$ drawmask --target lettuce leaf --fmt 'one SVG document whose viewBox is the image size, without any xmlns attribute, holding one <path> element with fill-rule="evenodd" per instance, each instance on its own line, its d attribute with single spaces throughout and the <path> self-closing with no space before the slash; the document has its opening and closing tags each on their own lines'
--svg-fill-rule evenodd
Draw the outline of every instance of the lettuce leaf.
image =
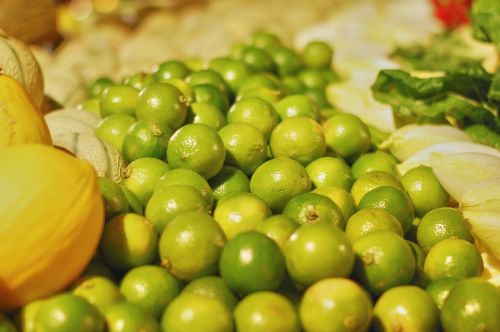
<svg viewBox="0 0 500 332">
<path fill-rule="evenodd" d="M 494 77 L 479 66 L 473 66 L 446 72 L 441 76 L 437 77 L 423 78 L 414 77 L 409 73 L 402 70 L 382 70 L 371 88 L 375 99 L 383 103 L 390 104 L 396 116 L 405 117 L 415 117 L 417 122 L 439 122 L 450 121 L 463 128 L 476 124 L 481 124 L 496 132 L 500 132 L 500 121 L 497 111 L 488 98 L 491 85 Z"/>
<path fill-rule="evenodd" d="M 474 37 L 479 40 L 493 43 L 500 52 L 500 0 L 474 0 L 471 11 L 471 18 Z"/>
</svg>

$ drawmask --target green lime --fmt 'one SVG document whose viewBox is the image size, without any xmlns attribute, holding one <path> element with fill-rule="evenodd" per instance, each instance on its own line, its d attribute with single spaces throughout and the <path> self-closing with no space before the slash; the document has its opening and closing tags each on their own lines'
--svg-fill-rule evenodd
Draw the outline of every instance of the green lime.
<svg viewBox="0 0 500 332">
<path fill-rule="evenodd" d="M 240 301 L 234 311 L 234 316 L 236 329 L 241 332 L 299 332 L 301 329 L 298 313 L 292 303 L 285 297 L 277 293 L 266 291 L 261 291 L 250 294 Z"/>
<path fill-rule="evenodd" d="M 163 128 L 167 126 L 174 130 L 178 129 L 184 122 L 187 115 L 187 102 L 185 97 L 179 89 L 172 85 L 167 83 L 154 83 L 142 89 L 139 94 L 137 102 L 136 115 L 139 120 L 150 120 L 155 122 Z"/>
<path fill-rule="evenodd" d="M 411 241 L 406 240 L 409 243 L 413 253 L 416 260 L 417 265 L 415 271 L 411 284 L 419 287 L 424 289 L 431 282 L 429 277 L 425 271 L 424 268 L 425 259 L 426 255 L 422 248 L 417 244 Z"/>
<path fill-rule="evenodd" d="M 87 266 L 85 270 L 82 274 L 82 277 L 91 277 L 96 276 L 106 278 L 104 279 L 114 280 L 114 276 L 113 273 L 110 268 L 106 266 L 103 262 L 98 259 L 100 258 L 95 257 Z"/>
<path fill-rule="evenodd" d="M 102 253 L 107 265 L 115 270 L 124 271 L 136 266 L 152 263 L 156 257 L 157 241 L 157 235 L 152 224 L 145 217 L 131 213 L 118 215 L 105 224 L 100 244 Z"/>
<path fill-rule="evenodd" d="M 120 184 L 120 186 L 127 200 L 129 207 L 129 211 L 140 215 L 143 215 L 144 211 L 142 204 L 138 197 L 127 188 L 124 184 Z"/>
<path fill-rule="evenodd" d="M 383 331 L 415 331 L 438 332 L 440 327 L 439 322 L 439 312 L 437 307 L 429 294 L 420 288 L 413 286 L 398 286 L 385 291 L 375 304 L 373 312 L 374 313 L 372 327 L 374 332 Z"/>
<path fill-rule="evenodd" d="M 228 241 L 224 247 L 220 258 L 219 265 L 220 275 L 228 287 L 234 292 L 238 294 L 245 295 L 253 292 L 265 290 L 274 290 L 278 288 L 285 275 L 285 263 L 284 258 L 277 244 L 265 235 L 255 231 L 248 231 L 237 235 Z"/>
<path fill-rule="evenodd" d="M 154 122 L 146 120 L 139 120 L 132 126 L 126 134 L 123 141 L 123 154 L 125 161 L 129 163 L 137 159 L 149 157 L 164 160 L 166 157 L 166 150 L 168 141 L 174 132 L 168 127 L 161 128 L 159 125 Z"/>
<path fill-rule="evenodd" d="M 279 117 L 271 104 L 257 97 L 249 97 L 240 100 L 232 105 L 227 114 L 227 123 L 246 123 L 252 125 L 260 131 L 264 136 L 268 140 L 274 127 L 279 123 Z"/>
<path fill-rule="evenodd" d="M 398 219 L 390 213 L 384 210 L 378 209 L 366 208 L 360 210 L 352 215 L 348 220 L 345 229 L 345 233 L 352 243 L 366 234 L 383 230 L 392 232 L 403 237 L 403 229 Z"/>
<path fill-rule="evenodd" d="M 142 72 L 138 72 L 124 79 L 123 83 L 133 87 L 139 90 L 141 90 L 145 87 L 156 82 L 157 82 L 155 77 L 151 74 Z"/>
<path fill-rule="evenodd" d="M 87 331 L 91 332 L 104 331 L 104 320 L 96 308 L 80 296 L 68 293 L 62 293 L 52 297 L 43 303 L 39 309 L 35 319 L 35 331 L 67 332 L 68 331 Z"/>
<path fill-rule="evenodd" d="M 144 309 L 137 304 L 126 302 L 119 302 L 111 307 L 106 314 L 106 320 L 107 332 L 160 332 L 160 327 L 156 319 Z"/>
<path fill-rule="evenodd" d="M 307 89 L 320 89 L 322 92 L 328 83 L 324 77 L 321 71 L 312 69 L 303 69 L 305 70 L 301 70 L 298 74 L 298 77 L 302 82 L 306 88 Z"/>
<path fill-rule="evenodd" d="M 207 204 L 206 204 L 209 209 L 213 206 L 214 197 L 213 192 L 209 184 L 206 179 L 196 172 L 189 169 L 179 168 L 172 170 L 168 171 L 160 177 L 155 187 L 155 191 L 160 189 L 169 187 L 173 185 L 187 185 L 192 187 L 198 190 L 204 198 Z"/>
<path fill-rule="evenodd" d="M 200 277 L 217 273 L 219 257 L 223 248 L 225 243 L 225 239 L 223 231 L 211 216 L 205 213 L 197 212 L 186 212 L 173 219 L 165 228 L 160 238 L 159 245 L 159 252 L 162 266 L 166 268 L 170 273 L 180 280 L 189 281 Z"/>
<path fill-rule="evenodd" d="M 467 241 L 473 243 L 474 239 L 471 234 L 467 223 L 460 212 L 456 209 L 449 207 L 440 207 L 432 210 L 426 213 L 419 223 L 416 234 L 418 244 L 423 248 L 425 252 L 429 252 L 434 245 L 445 239 L 453 237 L 459 238 Z"/>
<path fill-rule="evenodd" d="M 203 124 L 208 126 L 215 130 L 218 130 L 227 124 L 226 119 L 223 113 L 215 106 L 209 103 L 205 102 L 197 102 L 191 104 L 188 110 L 188 115 L 185 123 L 194 123 Z"/>
<path fill-rule="evenodd" d="M 224 282 L 221 277 L 217 276 L 207 276 L 205 277 L 198 278 L 192 281 L 183 288 L 182 293 L 190 293 L 211 298 L 217 299 L 225 305 L 231 310 L 237 305 L 238 301 L 237 297 L 232 293 Z"/>
<path fill-rule="evenodd" d="M 130 86 L 122 84 L 117 84 L 119 85 L 114 85 L 106 89 L 101 96 L 100 103 L 100 111 L 103 118 L 113 114 L 121 114 L 126 115 L 135 116 L 136 108 L 138 104 L 138 97 L 139 91 L 136 89 Z"/>
<path fill-rule="evenodd" d="M 186 82 L 191 86 L 206 84 L 212 85 L 219 89 L 223 93 L 227 96 L 229 92 L 229 88 L 224 80 L 221 75 L 217 71 L 210 69 L 204 69 L 202 70 L 196 71 L 192 73 L 186 78 Z"/>
<path fill-rule="evenodd" d="M 324 331 L 347 332 L 360 332 L 367 331 L 370 325 L 373 305 L 370 297 L 365 290 L 352 280 L 345 278 L 330 278 L 319 281 L 307 289 L 303 296 L 299 309 L 302 325 L 305 331 Z"/>
<path fill-rule="evenodd" d="M 72 293 L 81 297 L 88 301 L 91 304 L 104 316 L 106 312 L 113 304 L 124 300 L 124 299 L 117 285 L 111 280 L 107 278 L 99 276 L 88 276 L 81 278 L 76 282 L 72 288 Z"/>
<path fill-rule="evenodd" d="M 277 77 L 270 73 L 266 72 L 267 73 L 261 73 L 255 74 L 246 79 L 241 85 L 238 91 L 238 96 L 250 90 L 253 90 L 257 88 L 266 88 L 272 90 L 278 90 L 282 89 L 282 84 Z"/>
<path fill-rule="evenodd" d="M 333 51 L 331 47 L 326 43 L 322 41 L 311 41 L 306 45 L 302 51 L 301 56 L 304 64 L 307 68 L 316 69 L 326 69 L 330 68 L 332 61 L 333 55 Z"/>
<path fill-rule="evenodd" d="M 363 154 L 353 163 L 352 167 L 352 171 L 355 179 L 359 178 L 362 174 L 375 171 L 383 171 L 398 177 L 398 173 L 396 167 L 396 163 L 391 157 L 388 153 L 381 151 L 377 151 Z"/>
<path fill-rule="evenodd" d="M 354 271 L 354 276 L 372 295 L 376 296 L 393 287 L 411 283 L 416 267 L 416 260 L 410 246 L 400 235 L 387 231 L 379 231 L 366 234 L 353 243 L 353 248 L 356 255 L 356 259 Z"/>
<path fill-rule="evenodd" d="M 236 96 L 236 102 L 248 98 L 258 98 L 263 100 L 271 104 L 274 104 L 280 101 L 285 95 L 284 90 L 280 88 L 270 88 L 264 86 L 260 87 L 254 87 L 243 90 Z"/>
<path fill-rule="evenodd" d="M 275 158 L 282 157 L 286 157 L 299 161 L 302 165 L 306 165 L 314 160 L 323 156 L 326 150 L 326 146 L 321 126 L 315 120 L 304 117 L 295 117 L 285 119 L 275 127 L 271 134 L 270 145 L 272 154 Z"/>
<path fill-rule="evenodd" d="M 250 183 L 250 188 L 251 192 L 263 199 L 274 212 L 281 212 L 290 199 L 299 194 L 310 191 L 311 187 L 311 181 L 306 171 L 302 165 L 296 161 L 288 158 L 276 158 L 265 162 L 256 169 L 251 178 Z"/>
<path fill-rule="evenodd" d="M 12 322 L 4 315 L 0 313 L 0 331 L 3 332 L 17 332 L 17 330 L 13 322 Z"/>
<path fill-rule="evenodd" d="M 250 37 L 250 39 L 249 43 L 254 46 L 261 49 L 268 49 L 275 46 L 280 46 L 281 44 L 279 37 L 274 34 L 264 31 L 258 30 L 253 33 Z"/>
<path fill-rule="evenodd" d="M 108 220 L 119 214 L 129 212 L 129 207 L 127 199 L 119 184 L 116 183 L 110 179 L 105 177 L 99 177 L 98 180 L 99 187 L 102 197 L 104 201 L 105 212 L 105 216 L 106 220 Z"/>
<path fill-rule="evenodd" d="M 123 184 L 128 189 L 140 200 L 143 206 L 145 206 L 151 197 L 157 182 L 162 175 L 170 169 L 170 168 L 165 162 L 155 158 L 146 157 L 148 158 L 140 158 L 133 161 L 125 168 Z"/>
<path fill-rule="evenodd" d="M 208 64 L 208 69 L 216 72 L 221 75 L 223 66 L 225 65 L 232 60 L 234 60 L 229 56 L 218 56 L 220 57 L 216 57 L 210 60 Z"/>
<path fill-rule="evenodd" d="M 328 100 L 325 92 L 325 88 L 307 88 L 303 93 L 305 95 L 316 103 L 320 109 L 320 118 L 323 118 L 322 114 L 326 114 L 325 113 L 324 109 L 331 109 L 331 107 Z"/>
<path fill-rule="evenodd" d="M 88 99 L 84 101 L 76 106 L 77 109 L 96 114 L 96 115 L 101 116 L 100 107 L 100 98 L 91 98 L 93 99 Z"/>
<path fill-rule="evenodd" d="M 228 85 L 230 89 L 233 93 L 237 92 L 241 84 L 249 77 L 254 73 L 254 69 L 245 62 L 241 60 L 230 59 L 223 63 L 220 69 L 220 73 Z"/>
<path fill-rule="evenodd" d="M 451 278 L 441 278 L 432 282 L 427 285 L 426 289 L 425 289 L 437 305 L 438 309 L 442 309 L 444 303 L 449 295 L 449 294 L 453 287 L 459 283 L 462 279 L 455 278 Z"/>
<path fill-rule="evenodd" d="M 403 187 L 397 178 L 393 175 L 389 173 L 382 171 L 374 171 L 368 173 L 362 174 L 353 184 L 351 189 L 351 193 L 357 205 L 358 205 L 364 195 L 370 191 L 376 188 L 384 186 L 392 186 L 403 191 Z"/>
<path fill-rule="evenodd" d="M 90 84 L 87 90 L 87 94 L 89 98 L 94 98 L 99 97 L 108 89 L 114 85 L 113 81 L 109 78 L 105 77 L 100 77 Z"/>
<path fill-rule="evenodd" d="M 298 195 L 289 200 L 284 209 L 283 214 L 289 217 L 299 224 L 302 225 L 308 225 L 322 222 L 331 224 L 337 226 L 342 229 L 344 229 L 345 225 L 342 214 L 338 206 L 329 198 L 319 194 L 309 192 Z"/>
<path fill-rule="evenodd" d="M 424 166 L 420 166 L 407 171 L 401 178 L 401 182 L 412 201 L 415 208 L 416 216 L 423 217 L 428 212 L 435 209 L 448 206 L 449 199 L 449 195 L 441 185 L 433 172 L 431 167 Z"/>
<path fill-rule="evenodd" d="M 414 208 L 412 203 L 408 196 L 403 191 L 391 186 L 383 186 L 374 189 L 365 194 L 361 199 L 358 206 L 359 209 L 369 208 L 382 209 L 394 215 L 399 221 L 403 227 L 403 231 L 405 232 L 410 229 L 414 216 Z"/>
<path fill-rule="evenodd" d="M 174 300 L 167 308 L 162 316 L 161 323 L 163 331 L 176 332 L 225 332 L 233 330 L 233 325 L 231 311 L 218 299 L 191 293 L 184 293 Z"/>
<path fill-rule="evenodd" d="M 229 107 L 229 101 L 227 95 L 215 86 L 210 84 L 201 84 L 192 86 L 192 89 L 194 94 L 194 98 L 195 102 L 200 103 L 206 103 L 210 104 L 214 106 L 221 112 L 225 114 Z"/>
<path fill-rule="evenodd" d="M 341 213 L 344 226 L 352 215 L 356 212 L 356 206 L 354 200 L 352 196 L 348 191 L 341 187 L 333 186 L 324 186 L 316 189 L 311 192 L 317 194 L 327 197 L 333 201 L 339 208 Z"/>
<path fill-rule="evenodd" d="M 160 82 L 162 82 L 165 80 L 173 78 L 178 78 L 183 79 L 190 74 L 191 70 L 182 62 L 175 60 L 171 60 L 162 63 L 157 67 L 154 73 L 155 78 Z"/>
<path fill-rule="evenodd" d="M 267 49 L 271 57 L 276 68 L 278 73 L 281 77 L 291 75 L 299 71 L 302 66 L 302 62 L 300 57 L 291 49 L 285 46 L 278 45 L 276 46 L 270 47 Z"/>
<path fill-rule="evenodd" d="M 349 167 L 345 161 L 341 158 L 327 156 L 316 159 L 306 166 L 306 170 L 315 188 L 320 188 L 326 186 L 337 186 L 350 191 L 354 181 L 351 169 Z"/>
<path fill-rule="evenodd" d="M 147 204 L 145 210 L 145 216 L 153 225 L 156 231 L 160 234 L 171 221 L 177 216 L 189 211 L 194 211 L 204 213 L 208 213 L 210 208 L 205 198 L 198 189 L 192 186 L 183 184 L 173 184 L 173 185 L 155 190 Z"/>
<path fill-rule="evenodd" d="M 241 53 L 241 60 L 258 72 L 262 71 L 269 72 L 273 71 L 274 65 L 273 61 L 269 54 L 265 51 L 261 49 L 254 46 L 244 46 Z"/>
<path fill-rule="evenodd" d="M 299 77 L 295 76 L 287 76 L 282 78 L 282 82 L 285 86 L 287 90 L 289 93 L 287 94 L 299 94 L 305 92 L 306 88 L 306 87 Z"/>
<path fill-rule="evenodd" d="M 235 193 L 225 199 L 218 204 L 213 213 L 215 221 L 219 224 L 224 233 L 226 238 L 229 239 L 240 233 L 254 229 L 254 226 L 272 214 L 270 209 L 262 199 L 250 193 L 243 193 Z"/>
<path fill-rule="evenodd" d="M 484 280 L 477 278 L 471 278 L 460 282 L 452 288 L 442 307 L 440 316 L 443 329 L 445 332 L 458 331 L 456 332 L 475 331 L 500 331 L 500 315 L 498 314 L 500 309 L 500 289 L 496 287 Z"/>
<path fill-rule="evenodd" d="M 275 109 L 279 116 L 283 120 L 287 118 L 302 116 L 300 117 L 307 117 L 317 121 L 319 120 L 319 109 L 317 105 L 311 99 L 306 96 L 299 94 L 294 94 L 286 97 L 282 99 L 274 105 Z"/>
<path fill-rule="evenodd" d="M 334 115 L 328 119 L 323 123 L 323 128 L 327 146 L 337 155 L 345 159 L 354 160 L 362 154 L 367 152 L 372 145 L 370 133 L 365 123 L 360 120 L 357 116 L 347 113 L 342 113 L 340 114 Z"/>
<path fill-rule="evenodd" d="M 432 281 L 445 277 L 466 278 L 480 276 L 483 272 L 483 262 L 480 253 L 473 244 L 464 240 L 457 238 L 449 238 L 441 241 L 434 245 L 428 253 L 424 265 L 424 270 Z"/>
<path fill-rule="evenodd" d="M 207 179 L 216 175 L 222 168 L 225 158 L 226 152 L 223 141 L 214 129 L 202 124 L 187 124 L 176 131 L 170 139 L 167 149 L 167 156 L 168 164 L 173 168 L 187 168 L 195 171 Z"/>
<path fill-rule="evenodd" d="M 46 298 L 42 300 L 36 300 L 28 303 L 23 306 L 18 312 L 15 317 L 16 324 L 20 331 L 27 332 L 36 332 L 36 319 L 39 311 L 43 305 L 47 300 Z"/>
<path fill-rule="evenodd" d="M 332 83 L 337 82 L 341 79 L 340 78 L 337 72 L 332 68 L 329 68 L 322 70 L 323 75 L 328 83 Z"/>
<path fill-rule="evenodd" d="M 276 242 L 276 243 L 284 254 L 285 245 L 290 236 L 300 225 L 288 216 L 279 214 L 268 217 L 256 224 L 254 230 L 264 234 Z"/>
<path fill-rule="evenodd" d="M 285 254 L 287 270 L 290 275 L 295 282 L 303 286 L 309 286 L 322 279 L 332 277 L 346 277 L 351 273 L 354 263 L 354 253 L 350 242 L 341 229 L 333 225 L 325 223 L 318 223 L 311 225 L 304 225 L 298 228 L 289 238 L 285 245 Z"/>
<path fill-rule="evenodd" d="M 153 316 L 159 318 L 165 309 L 169 304 L 181 291 L 181 284 L 166 270 L 160 266 L 148 265 L 138 267 L 134 268 L 127 272 L 121 281 L 119 290 L 128 302 L 137 304 Z"/>
<path fill-rule="evenodd" d="M 124 114 L 113 114 L 101 120 L 95 131 L 95 136 L 109 143 L 115 147 L 122 154 L 122 149 L 123 141 L 129 129 L 136 121 L 135 117 L 130 115 Z"/>
<path fill-rule="evenodd" d="M 169 78 L 171 79 L 166 79 L 161 82 L 166 83 L 167 83 L 175 87 L 181 92 L 185 99 L 185 102 L 187 106 L 191 105 L 194 102 L 195 98 L 194 92 L 192 87 L 182 79 L 180 78 Z"/>
<path fill-rule="evenodd" d="M 221 199 L 229 194 L 239 192 L 250 192 L 250 181 L 247 175 L 242 171 L 234 167 L 228 166 L 223 166 L 220 172 L 215 176 L 208 181 L 213 191 L 215 201 L 220 201 Z"/>
<path fill-rule="evenodd" d="M 225 126 L 218 131 L 218 133 L 224 144 L 226 152 L 225 164 L 231 166 L 237 167 L 249 175 L 253 173 L 257 167 L 263 163 L 266 159 L 266 141 L 262 133 L 252 125 L 245 123 L 232 123 Z"/>
</svg>

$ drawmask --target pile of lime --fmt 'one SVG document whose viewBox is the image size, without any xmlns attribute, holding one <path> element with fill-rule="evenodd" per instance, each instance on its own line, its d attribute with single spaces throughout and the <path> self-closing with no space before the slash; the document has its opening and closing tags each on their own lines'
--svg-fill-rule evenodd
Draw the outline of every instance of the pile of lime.
<svg viewBox="0 0 500 332">
<path fill-rule="evenodd" d="M 247 42 L 233 47 L 230 55 L 208 62 L 171 60 L 160 64 L 152 73 L 138 73 L 118 83 L 102 77 L 90 86 L 86 110 L 98 112 L 103 118 L 95 134 L 118 149 L 128 164 L 122 184 L 101 177 L 100 185 L 106 209 L 106 222 L 97 254 L 80 279 L 62 293 L 32 303 L 0 319 L 0 331 L 15 331 L 12 318 L 22 331 L 190 331 L 426 331 L 500 331 L 500 290 L 482 279 L 483 263 L 465 219 L 429 167 L 419 166 L 399 177 L 395 166 L 398 162 L 389 152 L 378 150 L 373 130 L 358 117 L 332 109 L 324 93 L 327 84 L 339 79 L 332 67 L 333 49 L 321 41 L 310 42 L 300 52 L 283 45 L 277 37 L 267 32 L 255 32 Z"/>
</svg>

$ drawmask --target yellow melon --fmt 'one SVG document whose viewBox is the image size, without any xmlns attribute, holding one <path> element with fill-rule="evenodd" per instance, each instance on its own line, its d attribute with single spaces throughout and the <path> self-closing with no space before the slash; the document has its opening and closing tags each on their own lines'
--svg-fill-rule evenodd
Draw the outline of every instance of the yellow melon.
<svg viewBox="0 0 500 332">
<path fill-rule="evenodd" d="M 51 138 L 49 130 L 39 109 L 35 106 L 23 87 L 14 79 L 6 75 L 0 75 L 0 147 L 10 145 L 22 143 L 38 143 L 51 144 Z"/>
<path fill-rule="evenodd" d="M 2 196 L 0 206 L 0 311 L 19 307 L 33 300 L 48 296 L 65 288 L 81 274 L 95 253 L 102 231 L 104 216 L 103 202 L 99 190 L 96 173 L 90 164 L 54 147 L 40 144 L 22 144 L 0 148 L 0 190 Z"/>
</svg>

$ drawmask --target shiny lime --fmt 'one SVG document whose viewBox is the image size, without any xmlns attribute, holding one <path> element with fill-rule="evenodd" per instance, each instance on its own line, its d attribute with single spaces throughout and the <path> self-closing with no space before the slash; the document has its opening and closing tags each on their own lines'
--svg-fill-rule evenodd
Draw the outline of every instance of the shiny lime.
<svg viewBox="0 0 500 332">
<path fill-rule="evenodd" d="M 209 183 L 212 189 L 215 201 L 218 201 L 229 194 L 239 192 L 250 192 L 250 181 L 247 175 L 242 171 L 234 167 L 228 166 L 223 166 L 221 170 L 217 175 L 210 179 L 209 178 Z"/>
<path fill-rule="evenodd" d="M 112 306 L 106 313 L 106 332 L 135 332 L 139 331 L 144 332 L 160 332 L 160 327 L 156 319 L 144 309 L 137 304 L 126 302 L 121 302 Z"/>
<path fill-rule="evenodd" d="M 173 133 L 173 131 L 168 127 L 160 127 L 156 122 L 145 120 L 140 120 L 133 124 L 124 137 L 122 147 L 124 160 L 129 163 L 137 159 L 149 157 L 165 160 L 166 158 L 166 150 L 168 142 Z"/>
<path fill-rule="evenodd" d="M 347 190 L 351 190 L 354 180 L 351 170 L 345 161 L 341 158 L 326 156 L 317 159 L 313 161 L 306 166 L 306 170 L 311 179 L 313 185 L 317 188 L 328 186 L 337 186 Z"/>
<path fill-rule="evenodd" d="M 285 263 L 284 258 L 277 244 L 265 235 L 255 231 L 248 231 L 237 235 L 228 241 L 224 247 L 220 258 L 219 267 L 221 277 L 230 289 L 237 294 L 244 295 L 257 291 L 277 289 L 284 277 L 285 273 Z"/>
<path fill-rule="evenodd" d="M 328 278 L 317 282 L 307 289 L 303 296 L 299 309 L 301 321 L 304 330 L 314 332 L 324 331 L 347 332 L 362 332 L 368 330 L 372 316 L 372 311 L 373 305 L 370 297 L 365 290 L 352 280 L 345 278 Z"/>
<path fill-rule="evenodd" d="M 168 79 L 175 78 L 180 78 L 182 79 L 189 75 L 191 71 L 183 62 L 176 60 L 170 60 L 159 64 L 154 73 L 155 78 L 160 82 Z"/>
<path fill-rule="evenodd" d="M 238 234 L 246 231 L 253 230 L 257 224 L 272 214 L 270 209 L 262 199 L 250 193 L 235 193 L 219 202 L 213 213 L 215 221 L 219 224 L 227 239 L 231 239 Z"/>
<path fill-rule="evenodd" d="M 290 236 L 300 225 L 288 216 L 279 214 L 280 215 L 274 215 L 266 218 L 255 225 L 255 230 L 264 234 L 276 242 L 276 243 L 280 248 L 283 253 L 284 251 L 286 242 L 287 242 Z"/>
<path fill-rule="evenodd" d="M 189 106 L 187 120 L 186 118 L 186 123 L 197 123 L 206 125 L 210 127 L 215 130 L 218 130 L 227 124 L 225 116 L 219 108 L 209 103 L 205 102 L 197 102 L 193 103 Z"/>
<path fill-rule="evenodd" d="M 410 246 L 400 235 L 387 231 L 379 231 L 366 234 L 353 243 L 353 248 L 356 255 L 356 259 L 354 271 L 354 276 L 372 295 L 376 296 L 393 287 L 411 283 L 416 267 L 416 260 Z"/>
<path fill-rule="evenodd" d="M 189 211 L 192 211 L 208 213 L 210 208 L 206 200 L 198 189 L 192 186 L 183 184 L 173 184 L 173 185 L 155 190 L 152 195 L 145 208 L 145 216 L 153 225 L 156 231 L 160 234 L 171 221 L 177 216 Z"/>
<path fill-rule="evenodd" d="M 138 103 L 138 97 L 139 91 L 136 89 L 130 86 L 122 84 L 118 84 L 107 88 L 101 96 L 100 103 L 100 111 L 103 118 L 113 114 L 120 114 L 134 116 Z"/>
<path fill-rule="evenodd" d="M 241 332 L 299 332 L 301 328 L 297 310 L 287 298 L 277 293 L 266 291 L 261 291 L 250 294 L 240 301 L 234 311 L 235 323 L 237 330 Z"/>
<path fill-rule="evenodd" d="M 306 96 L 300 94 L 296 94 L 285 97 L 274 105 L 276 111 L 282 120 L 288 118 L 301 116 L 310 118 L 317 121 L 319 120 L 319 108 L 311 99 Z"/>
<path fill-rule="evenodd" d="M 379 151 L 362 154 L 359 158 L 356 159 L 352 166 L 353 175 L 357 180 L 362 174 L 375 171 L 383 171 L 398 177 L 398 173 L 396 167 L 397 162 L 393 160 L 392 156 L 388 155 L 388 153 L 383 151 Z"/>
<path fill-rule="evenodd" d="M 105 177 L 99 177 L 98 179 L 99 189 L 101 193 L 102 197 L 104 201 L 105 212 L 105 216 L 106 220 L 108 220 L 119 214 L 129 212 L 129 205 L 125 194 L 119 185 L 110 179 Z"/>
<path fill-rule="evenodd" d="M 354 263 L 354 253 L 350 242 L 343 232 L 336 226 L 325 223 L 319 223 L 311 225 L 304 225 L 298 228 L 290 237 L 285 246 L 285 254 L 287 270 L 294 281 L 299 284 L 305 286 L 309 286 L 322 279 L 332 277 L 347 277 L 352 271 Z"/>
<path fill-rule="evenodd" d="M 432 282 L 427 285 L 425 289 L 437 305 L 438 309 L 442 309 L 444 303 L 453 287 L 459 283 L 462 279 L 447 277 L 449 278 L 441 278 Z"/>
<path fill-rule="evenodd" d="M 211 105 L 216 107 L 221 113 L 226 113 L 229 107 L 229 101 L 227 95 L 215 86 L 210 84 L 201 84 L 192 86 L 194 97 L 194 101 L 197 103 L 207 103 Z"/>
<path fill-rule="evenodd" d="M 331 224 L 343 229 L 345 225 L 342 214 L 338 206 L 329 198 L 319 194 L 309 192 L 298 195 L 289 200 L 284 209 L 283 214 L 289 217 L 299 224 L 304 225 L 304 224 L 309 225 L 322 222 Z"/>
<path fill-rule="evenodd" d="M 136 121 L 136 118 L 133 116 L 125 114 L 113 114 L 101 120 L 96 129 L 95 132 L 96 137 L 100 138 L 114 146 L 121 154 L 123 141 L 128 131 Z"/>
<path fill-rule="evenodd" d="M 365 208 L 367 209 L 362 209 L 352 215 L 348 220 L 345 228 L 345 232 L 348 238 L 353 242 L 357 240 L 366 234 L 383 230 L 392 232 L 403 237 L 403 228 L 397 218 L 390 213 L 384 210 L 379 209 Z"/>
<path fill-rule="evenodd" d="M 183 288 L 182 293 L 190 293 L 211 298 L 217 299 L 225 305 L 231 310 L 237 305 L 238 301 L 237 297 L 232 293 L 224 282 L 221 277 L 217 276 L 207 276 L 205 277 L 198 278 L 192 281 Z"/>
<path fill-rule="evenodd" d="M 250 188 L 251 192 L 263 199 L 274 212 L 281 212 L 290 199 L 299 194 L 307 192 L 311 189 L 311 181 L 304 167 L 298 162 L 292 159 L 286 158 L 276 158 L 265 162 L 259 166 L 253 174 L 250 181 Z"/>
<path fill-rule="evenodd" d="M 176 332 L 225 332 L 233 330 L 233 325 L 231 311 L 218 299 L 191 293 L 183 293 L 172 302 L 167 308 L 162 316 L 161 323 L 163 331 Z"/>
<path fill-rule="evenodd" d="M 352 196 L 348 191 L 341 187 L 335 186 L 324 186 L 319 188 L 314 189 L 311 193 L 319 194 L 324 196 L 330 199 L 337 205 L 341 212 L 344 226 L 352 215 L 357 211 L 356 206 L 354 200 Z"/>
<path fill-rule="evenodd" d="M 160 266 L 150 265 L 146 265 L 134 268 L 127 272 L 121 281 L 120 286 L 120 291 L 128 302 L 137 304 L 153 316 L 159 318 L 164 310 L 175 297 L 180 293 L 181 287 L 180 283 L 166 270 Z"/>
<path fill-rule="evenodd" d="M 91 305 L 92 304 L 103 316 L 111 306 L 116 303 L 124 300 L 124 298 L 116 284 L 111 280 L 107 278 L 99 276 L 85 276 L 87 277 L 80 278 L 74 285 L 72 289 L 72 293 L 81 297 L 88 301 Z"/>
<path fill-rule="evenodd" d="M 383 171 L 372 171 L 374 172 L 369 172 L 362 175 L 356 180 L 352 186 L 351 193 L 357 205 L 365 194 L 374 189 L 383 186 L 392 186 L 403 191 L 403 187 L 399 181 L 398 178 L 391 174 Z"/>
<path fill-rule="evenodd" d="M 325 42 L 321 41 L 310 41 L 304 48 L 301 53 L 301 56 L 305 66 L 309 68 L 316 69 L 325 69 L 330 68 L 333 56 L 333 51 L 331 47 Z"/>
<path fill-rule="evenodd" d="M 186 212 L 173 219 L 165 228 L 160 238 L 159 245 L 159 253 L 162 266 L 166 268 L 170 273 L 180 280 L 189 281 L 203 276 L 216 274 L 218 269 L 218 261 L 225 243 L 225 238 L 222 230 L 212 217 L 205 213 L 197 212 Z"/>
</svg>

